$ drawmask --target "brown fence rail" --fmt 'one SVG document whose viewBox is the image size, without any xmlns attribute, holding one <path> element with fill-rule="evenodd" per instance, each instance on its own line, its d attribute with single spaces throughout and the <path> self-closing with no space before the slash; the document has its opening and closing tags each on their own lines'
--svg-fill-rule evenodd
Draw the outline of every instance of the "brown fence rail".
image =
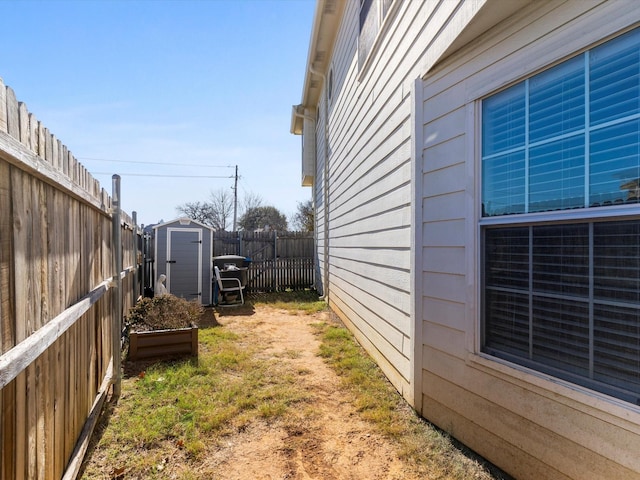
<svg viewBox="0 0 640 480">
<path fill-rule="evenodd" d="M 112 379 L 113 329 L 119 316 L 113 307 L 114 296 L 136 288 L 135 245 L 138 232 L 129 217 L 121 223 L 122 262 L 126 271 L 117 273 L 122 279 L 123 290 L 118 293 L 110 279 L 114 278 L 112 200 L 62 143 L 49 132 L 0 80 L 0 476 L 0 480 L 27 479 L 60 479 L 78 466 L 87 443 L 82 437 L 84 427 L 100 408 Z M 124 311 L 134 299 L 134 295 L 124 295 Z"/>
</svg>

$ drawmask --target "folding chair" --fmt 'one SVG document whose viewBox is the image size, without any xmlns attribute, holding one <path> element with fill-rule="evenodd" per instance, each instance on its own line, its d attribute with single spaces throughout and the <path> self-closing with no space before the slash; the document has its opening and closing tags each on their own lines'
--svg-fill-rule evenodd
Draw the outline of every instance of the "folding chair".
<svg viewBox="0 0 640 480">
<path fill-rule="evenodd" d="M 219 268 L 216 266 L 214 266 L 215 275 L 218 288 L 218 294 L 222 296 L 223 299 L 225 299 L 225 293 L 235 292 L 240 294 L 240 304 L 244 304 L 243 289 L 240 279 L 232 277 L 226 278 L 222 277 Z M 232 305 L 235 303 L 228 303 L 228 305 Z M 225 282 L 227 285 L 225 288 Z"/>
</svg>

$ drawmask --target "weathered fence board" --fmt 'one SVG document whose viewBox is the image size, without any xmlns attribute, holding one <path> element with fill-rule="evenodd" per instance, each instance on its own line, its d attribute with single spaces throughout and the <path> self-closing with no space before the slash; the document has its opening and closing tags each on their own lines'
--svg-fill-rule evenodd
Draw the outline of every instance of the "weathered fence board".
<svg viewBox="0 0 640 480">
<path fill-rule="evenodd" d="M 13 266 L 10 256 L 13 249 L 12 245 L 13 239 L 11 234 L 12 230 L 11 225 L 11 218 L 9 206 L 11 205 L 10 181 L 9 177 L 10 173 L 9 165 L 0 161 L 0 354 L 12 348 L 15 343 L 15 335 L 13 326 L 13 322 L 8 320 L 14 317 L 13 306 L 13 300 L 14 296 L 13 289 L 13 279 L 12 272 Z"/>
<path fill-rule="evenodd" d="M 240 255 L 252 259 L 248 274 L 248 285 L 250 291 L 270 292 L 290 289 L 295 290 L 310 288 L 314 285 L 315 252 L 313 232 L 223 232 L 215 231 L 214 236 L 214 256 L 229 255 Z"/>
<path fill-rule="evenodd" d="M 314 282 L 313 273 L 315 264 L 313 258 L 278 258 L 278 259 L 253 262 L 252 263 L 248 273 L 248 284 L 251 291 L 268 292 L 290 290 L 299 290 L 313 287 Z"/>
<path fill-rule="evenodd" d="M 125 214 L 122 219 L 122 263 L 127 268 L 118 274 L 124 278 L 121 292 L 112 288 L 113 260 L 111 199 L 62 143 L 45 129 L 0 78 L 0 479 L 61 479 L 70 461 L 77 466 L 86 448 L 86 433 L 103 402 L 113 373 L 109 369 L 114 352 L 112 332 L 119 315 L 112 307 L 114 295 L 121 295 L 125 313 L 135 300 L 135 295 L 122 294 L 126 289 L 139 291 L 133 271 L 137 270 L 134 246 L 140 233 Z"/>
</svg>

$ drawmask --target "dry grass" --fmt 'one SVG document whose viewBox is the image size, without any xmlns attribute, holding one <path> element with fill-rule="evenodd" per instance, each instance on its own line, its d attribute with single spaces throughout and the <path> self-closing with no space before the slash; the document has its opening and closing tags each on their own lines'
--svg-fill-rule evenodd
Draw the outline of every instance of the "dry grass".
<svg viewBox="0 0 640 480">
<path fill-rule="evenodd" d="M 306 393 L 295 389 L 296 377 L 277 362 L 257 358 L 258 346 L 221 327 L 200 329 L 200 347 L 199 358 L 147 364 L 126 364 L 128 374 L 122 382 L 122 393 L 117 404 L 110 404 L 103 416 L 84 466 L 83 479 L 111 479 L 126 478 L 155 479 L 166 478 L 163 473 L 169 460 L 174 468 L 179 463 L 182 479 L 197 478 L 198 467 L 210 446 L 215 445 L 224 438 L 239 433 L 253 422 L 259 420 L 270 422 L 284 416 L 292 406 L 305 400 Z"/>
<path fill-rule="evenodd" d="M 179 475 L 170 477 L 187 480 L 200 478 L 199 469 L 208 452 L 259 423 L 299 426 L 301 414 L 312 419 L 315 405 L 309 401 L 313 392 L 299 388 L 299 376 L 314 373 L 285 366 L 287 360 L 295 360 L 301 353 L 296 349 L 285 349 L 274 358 L 266 358 L 261 354 L 268 345 L 261 344 L 252 336 L 234 333 L 221 326 L 200 329 L 199 358 L 143 365 L 124 363 L 128 373 L 122 383 L 122 394 L 117 404 L 109 405 L 98 428 L 85 464 L 82 479 L 168 479 L 167 470 L 179 471 Z M 445 434 L 418 417 L 394 389 L 348 331 L 337 323 L 318 323 L 315 328 L 321 339 L 321 355 L 342 379 L 343 385 L 360 415 L 369 422 L 375 430 L 395 443 L 402 459 L 425 478 L 433 479 L 484 480 L 509 478 L 457 444 Z M 253 315 L 263 305 L 304 313 L 321 311 L 327 307 L 310 293 L 252 297 L 252 301 L 241 308 L 224 310 L 233 315 Z"/>
<path fill-rule="evenodd" d="M 320 354 L 332 366 L 343 381 L 343 385 L 351 392 L 356 406 L 362 417 L 373 424 L 378 431 L 398 444 L 401 458 L 413 465 L 420 473 L 431 480 L 446 479 L 466 480 L 470 479 L 485 480 L 509 478 L 506 474 L 462 446 L 446 434 L 418 416 L 392 386 L 375 363 L 357 343 L 351 333 L 343 326 L 320 323 L 315 326 L 322 338 Z"/>
<path fill-rule="evenodd" d="M 250 304 L 256 306 L 265 305 L 289 311 L 302 312 L 309 314 L 317 313 L 327 309 L 327 305 L 324 301 L 320 300 L 316 290 L 302 290 L 298 291 L 267 293 L 252 293 L 250 296 Z"/>
</svg>

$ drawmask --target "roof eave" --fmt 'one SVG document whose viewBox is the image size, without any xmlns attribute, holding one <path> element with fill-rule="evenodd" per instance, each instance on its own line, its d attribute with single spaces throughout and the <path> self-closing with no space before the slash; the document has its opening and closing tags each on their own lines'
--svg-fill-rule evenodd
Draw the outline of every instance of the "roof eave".
<svg viewBox="0 0 640 480">
<path fill-rule="evenodd" d="M 304 115 L 304 105 L 294 105 L 292 107 L 291 122 L 290 133 L 297 135 L 301 135 L 303 131 Z"/>
<path fill-rule="evenodd" d="M 302 134 L 302 127 L 304 111 L 309 108 L 315 108 L 321 95 L 324 80 L 323 76 L 327 73 L 335 40 L 347 0 L 318 0 L 316 4 L 307 62 L 301 103 L 292 109 L 291 133 Z"/>
</svg>

